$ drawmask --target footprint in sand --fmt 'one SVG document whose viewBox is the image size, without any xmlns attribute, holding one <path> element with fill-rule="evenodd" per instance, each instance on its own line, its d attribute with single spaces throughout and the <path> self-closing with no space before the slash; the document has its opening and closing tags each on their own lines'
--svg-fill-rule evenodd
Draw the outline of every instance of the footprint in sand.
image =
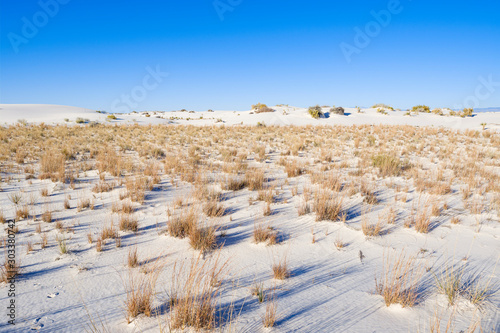
<svg viewBox="0 0 500 333">
<path fill-rule="evenodd" d="M 32 326 L 31 325 L 31 330 L 39 330 L 43 328 L 45 326 L 39 321 L 43 318 L 38 318 L 34 320 Z"/>
<path fill-rule="evenodd" d="M 53 298 L 57 296 L 58 295 L 59 295 L 58 291 L 57 293 L 52 293 L 47 295 L 47 298 Z"/>
</svg>

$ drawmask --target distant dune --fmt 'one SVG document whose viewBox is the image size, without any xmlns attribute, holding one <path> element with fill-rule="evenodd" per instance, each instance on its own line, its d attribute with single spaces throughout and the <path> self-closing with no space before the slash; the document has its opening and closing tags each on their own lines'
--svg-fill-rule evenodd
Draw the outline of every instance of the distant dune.
<svg viewBox="0 0 500 333">
<path fill-rule="evenodd" d="M 384 113 L 377 112 L 376 108 L 362 108 L 359 113 L 357 108 L 345 108 L 345 115 L 328 114 L 329 108 L 323 108 L 324 116 L 318 119 L 313 119 L 308 113 L 308 109 L 290 106 L 272 106 L 273 112 L 256 113 L 250 110 L 244 111 L 205 111 L 201 112 L 187 111 L 175 111 L 167 112 L 159 111 L 137 112 L 125 114 L 116 114 L 102 113 L 83 108 L 69 106 L 34 104 L 0 104 L 0 124 L 14 124 L 21 120 L 25 120 L 29 123 L 38 123 L 43 122 L 48 124 L 61 123 L 75 124 L 79 117 L 79 123 L 87 123 L 93 121 L 116 124 L 125 123 L 152 124 L 163 124 L 218 125 L 257 125 L 261 124 L 285 126 L 290 125 L 375 125 L 382 124 L 391 125 L 436 126 L 457 129 L 482 129 L 484 123 L 489 130 L 500 130 L 500 112 L 493 112 L 497 108 L 478 109 L 474 116 L 464 118 L 453 116 L 423 113 L 408 115 L 406 111 L 392 111 L 388 110 Z"/>
</svg>

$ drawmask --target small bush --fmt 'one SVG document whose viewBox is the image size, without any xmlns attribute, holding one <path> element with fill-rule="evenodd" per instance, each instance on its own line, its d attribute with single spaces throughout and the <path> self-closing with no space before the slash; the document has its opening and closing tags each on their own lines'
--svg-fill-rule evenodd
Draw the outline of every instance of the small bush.
<svg viewBox="0 0 500 333">
<path fill-rule="evenodd" d="M 270 108 L 265 104 L 257 103 L 256 105 L 252 105 L 252 110 L 256 113 L 274 112 L 274 110 Z"/>
<path fill-rule="evenodd" d="M 330 108 L 330 113 L 340 115 L 344 115 L 344 108 L 340 107 Z"/>
<path fill-rule="evenodd" d="M 419 112 L 426 113 L 430 113 L 431 111 L 429 107 L 430 106 L 422 105 L 416 105 L 418 106 L 414 106 L 411 111 L 415 113 L 421 113 Z"/>
<path fill-rule="evenodd" d="M 117 118 L 114 114 L 111 114 L 107 116 L 107 119 L 114 120 L 118 119 Z"/>
<path fill-rule="evenodd" d="M 319 105 L 315 105 L 317 106 L 309 107 L 308 112 L 314 119 L 318 119 L 324 115 L 322 111 L 322 109 Z"/>
</svg>

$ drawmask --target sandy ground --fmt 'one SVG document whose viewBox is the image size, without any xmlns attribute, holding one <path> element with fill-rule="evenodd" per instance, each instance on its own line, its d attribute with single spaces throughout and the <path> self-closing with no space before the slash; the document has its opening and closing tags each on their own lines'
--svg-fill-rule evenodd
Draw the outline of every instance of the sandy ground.
<svg viewBox="0 0 500 333">
<path fill-rule="evenodd" d="M 466 332 L 475 322 L 486 332 L 500 332 L 499 300 L 498 293 L 479 306 L 468 299 L 465 292 L 459 295 L 452 306 L 437 288 L 436 281 L 442 274 L 444 268 L 454 264 L 463 275 L 462 285 L 480 276 L 481 283 L 489 285 L 488 292 L 499 291 L 498 263 L 500 250 L 499 208 L 493 206 L 493 193 L 473 192 L 484 205 L 484 210 L 474 213 L 464 206 L 460 183 L 454 183 L 450 193 L 438 197 L 425 192 L 417 192 L 412 185 L 403 193 L 395 186 L 405 187 L 409 183 L 402 177 L 368 176 L 380 203 L 363 212 L 363 195 L 359 193 L 344 197 L 343 205 L 349 215 L 346 222 L 316 221 L 314 212 L 299 216 L 297 208 L 303 203 L 304 191 L 322 184 L 311 184 L 309 173 L 289 178 L 279 163 L 282 151 L 267 146 L 264 159 L 258 161 L 251 153 L 245 163 L 264 169 L 276 193 L 271 215 L 263 217 L 264 202 L 256 200 L 257 192 L 246 188 L 238 191 L 222 190 L 217 183 L 213 185 L 223 193 L 224 216 L 212 219 L 202 214 L 201 220 L 219 224 L 218 241 L 224 244 L 219 253 L 221 260 L 230 262 L 217 298 L 218 309 L 233 308 L 234 323 L 214 330 L 243 332 L 430 332 L 437 321 L 443 333 L 449 321 L 453 327 L 448 332 Z M 194 184 L 162 174 L 152 190 L 147 190 L 144 203 L 133 203 L 139 226 L 138 232 L 119 231 L 121 248 L 110 239 L 99 253 L 87 239 L 89 232 L 97 240 L 102 229 L 112 223 L 116 226 L 120 216 L 112 211 L 125 187 L 118 178 L 105 173 L 104 180 L 117 186 L 109 192 L 96 193 L 91 190 L 100 180 L 100 173 L 94 169 L 78 173 L 77 182 L 73 188 L 67 183 L 45 179 L 27 179 L 13 161 L 2 161 L 0 207 L 5 219 L 14 219 L 16 206 L 11 201 L 12 193 L 22 193 L 24 202 L 29 205 L 32 217 L 18 221 L 17 255 L 23 269 L 16 283 L 17 324 L 14 328 L 6 323 L 7 285 L 0 284 L 1 332 L 74 332 L 91 331 L 92 321 L 98 326 L 96 331 L 123 332 L 158 332 L 162 326 L 167 332 L 169 294 L 174 263 L 188 262 L 199 255 L 186 240 L 172 237 L 165 233 L 170 219 L 169 212 L 178 198 L 190 202 Z M 482 113 L 470 118 L 451 117 L 428 114 L 405 116 L 403 111 L 388 111 L 388 116 L 377 113 L 375 109 L 364 109 L 361 114 L 354 109 L 346 109 L 346 116 L 332 115 L 328 118 L 312 119 L 304 108 L 276 107 L 273 113 L 253 114 L 249 111 L 181 112 L 154 112 L 118 115 L 116 120 L 107 120 L 108 115 L 81 108 L 45 105 L 0 105 L 0 124 L 17 124 L 20 119 L 35 123 L 76 125 L 75 120 L 82 117 L 85 127 L 95 120 L 105 124 L 254 125 L 261 123 L 268 125 L 405 125 L 482 131 L 482 122 L 492 132 L 500 130 L 500 113 Z M 412 307 L 403 308 L 398 303 L 387 307 L 375 288 L 375 278 L 383 272 L 384 258 L 396 255 L 401 249 L 415 258 L 415 265 L 422 268 L 418 302 Z M 165 266 L 158 279 L 154 306 L 163 314 L 150 317 L 140 315 L 127 324 L 125 304 L 128 278 L 127 255 L 136 246 L 140 260 L 159 258 Z M 403 226 L 415 208 L 435 202 L 449 206 L 438 216 L 432 218 L 432 229 L 426 234 Z M 258 282 L 276 296 L 278 314 L 275 328 L 264 328 L 262 322 L 267 302 L 261 303 L 249 291 Z M 381 236 L 366 237 L 361 229 L 363 218 L 373 224 L 384 217 L 392 206 L 397 212 L 396 223 L 385 226 Z M 251 239 L 256 223 L 273 226 L 283 240 L 277 245 L 256 244 Z M 286 256 L 291 277 L 285 280 L 273 279 L 271 266 Z M 492 171 L 499 173 L 498 146 L 485 145 L 477 148 L 491 151 Z M 333 160 L 352 162 L 357 158 L 346 147 L 344 156 L 337 155 Z M 313 167 L 322 163 L 305 151 L 299 155 Z M 69 252 L 62 254 L 55 239 L 62 237 L 66 240 Z M 41 249 L 41 236 L 36 229 L 39 224 L 48 238 L 48 246 Z M 79 202 L 87 197 L 95 207 L 77 210 Z M 41 215 L 48 209 L 52 211 L 54 222 L 41 222 Z M 424 170 L 438 164 L 438 159 L 430 157 L 421 166 Z M 58 220 L 69 230 L 59 230 L 54 226 Z M 405 202 L 397 201 L 397 194 L 407 194 Z M 215 253 L 210 251 L 203 260 L 214 260 Z M 69 194 L 70 209 L 62 208 Z M 449 222 L 456 216 L 460 217 L 459 225 Z M 341 249 L 335 244 L 339 239 L 345 244 Z M 0 237 L 7 238 L 7 230 L 1 230 Z M 33 250 L 27 253 L 27 243 L 33 244 Z M 42 190 L 48 190 L 48 197 L 41 196 Z M 389 181 L 397 185 L 386 186 Z M 2 257 L 7 249 L 2 247 Z"/>
</svg>

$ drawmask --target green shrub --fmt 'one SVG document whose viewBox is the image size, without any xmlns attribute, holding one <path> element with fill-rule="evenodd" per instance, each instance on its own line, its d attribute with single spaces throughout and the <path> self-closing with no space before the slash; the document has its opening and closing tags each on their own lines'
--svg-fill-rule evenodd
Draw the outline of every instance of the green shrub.
<svg viewBox="0 0 500 333">
<path fill-rule="evenodd" d="M 109 119 L 115 120 L 118 118 L 113 114 L 111 114 L 106 117 Z"/>
<path fill-rule="evenodd" d="M 442 109 L 438 108 L 434 109 L 431 111 L 434 115 L 435 114 L 442 116 L 444 115 Z"/>
<path fill-rule="evenodd" d="M 414 106 L 411 111 L 417 113 L 423 112 L 424 113 L 430 113 L 431 111 L 429 107 L 430 106 L 422 105 L 416 105 L 418 106 Z"/>
<path fill-rule="evenodd" d="M 471 117 L 473 113 L 473 108 L 464 108 L 462 112 L 462 117 Z"/>
<path fill-rule="evenodd" d="M 256 111 L 254 112 L 256 113 L 273 112 L 274 112 L 274 110 L 270 108 L 265 104 L 257 103 L 256 105 L 252 105 L 252 110 Z"/>
<path fill-rule="evenodd" d="M 317 119 L 323 116 L 322 108 L 318 105 L 311 107 L 309 107 L 308 112 L 314 119 Z"/>
</svg>

